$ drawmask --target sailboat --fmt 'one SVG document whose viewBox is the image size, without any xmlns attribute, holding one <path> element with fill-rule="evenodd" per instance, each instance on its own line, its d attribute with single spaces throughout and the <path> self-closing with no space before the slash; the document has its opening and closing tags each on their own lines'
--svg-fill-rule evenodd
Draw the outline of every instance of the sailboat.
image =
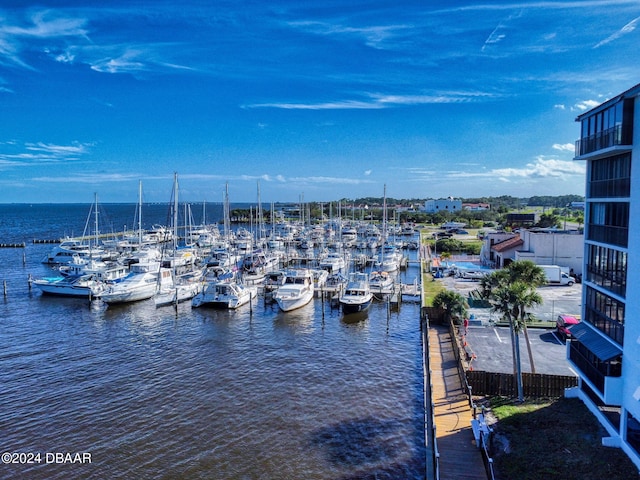
<svg viewBox="0 0 640 480">
<path fill-rule="evenodd" d="M 386 183 L 384 186 L 383 209 L 383 227 L 382 240 L 385 242 L 381 248 L 379 258 L 375 265 L 377 269 L 383 272 L 395 272 L 399 270 L 402 259 L 401 253 L 393 246 L 388 243 L 387 207 L 386 204 Z"/>
<path fill-rule="evenodd" d="M 79 257 L 88 259 L 91 258 L 102 258 L 106 256 L 104 248 L 98 246 L 99 231 L 98 230 L 98 197 L 96 192 L 95 200 L 90 209 L 85 225 L 82 239 L 78 239 L 66 238 L 57 245 L 43 258 L 42 263 L 61 265 L 67 264 Z M 92 214 L 95 215 L 95 240 L 92 245 L 91 241 L 85 241 L 85 237 L 90 235 L 89 227 Z"/>
<path fill-rule="evenodd" d="M 202 285 L 201 280 L 203 272 L 194 270 L 191 256 L 193 254 L 184 252 L 181 255 L 177 245 L 178 233 L 177 234 L 178 219 L 178 180 L 177 173 L 174 173 L 173 200 L 173 247 L 169 256 L 164 258 L 169 268 L 162 270 L 158 278 L 158 288 L 154 298 L 154 302 L 156 307 L 174 304 L 190 300 L 198 294 L 202 289 Z M 192 269 L 179 275 L 178 268 L 187 266 Z"/>
<path fill-rule="evenodd" d="M 234 271 L 227 271 L 220 276 L 205 283 L 202 290 L 192 300 L 192 307 L 210 306 L 217 308 L 222 308 L 235 309 L 252 301 L 257 295 L 257 287 L 253 286 L 247 286 L 235 280 L 235 273 L 237 258 L 236 253 L 230 249 L 230 242 L 226 241 L 230 238 L 230 219 L 228 183 L 225 188 L 224 207 L 224 236 L 226 248 L 221 249 L 218 253 L 220 259 L 224 258 L 227 263 L 218 265 L 219 267 L 230 268 Z"/>
</svg>

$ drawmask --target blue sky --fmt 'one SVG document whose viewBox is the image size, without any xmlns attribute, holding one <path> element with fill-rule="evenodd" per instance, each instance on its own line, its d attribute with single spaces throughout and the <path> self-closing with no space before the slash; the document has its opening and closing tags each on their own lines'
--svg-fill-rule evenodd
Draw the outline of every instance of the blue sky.
<svg viewBox="0 0 640 480">
<path fill-rule="evenodd" d="M 575 116 L 640 82 L 640 2 L 633 0 L 508 2 L 332 0 L 305 2 L 283 0 L 242 2 L 193 0 L 136 2 L 111 0 L 99 8 L 92 2 L 43 0 L 37 3 L 9 0 L 0 6 L 0 202 L 92 202 L 96 192 L 101 202 L 136 202 L 140 180 L 146 202 L 168 202 L 171 196 L 173 172 L 178 172 L 181 201 L 222 201 L 226 182 L 233 202 L 255 202 L 259 185 L 261 201 L 323 201 L 383 195 L 399 198 L 556 195 L 584 193 L 584 163 L 574 161 L 574 143 L 580 135 Z"/>
</svg>

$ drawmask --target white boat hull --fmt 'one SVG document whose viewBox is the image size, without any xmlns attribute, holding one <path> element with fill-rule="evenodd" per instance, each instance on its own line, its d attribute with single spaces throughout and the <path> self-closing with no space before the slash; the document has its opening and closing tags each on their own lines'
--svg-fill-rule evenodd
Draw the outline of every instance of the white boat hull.
<svg viewBox="0 0 640 480">
<path fill-rule="evenodd" d="M 41 290 L 43 294 L 51 295 L 75 297 L 87 297 L 85 298 L 95 297 L 101 293 L 103 289 L 103 284 L 94 280 L 83 280 L 79 279 L 71 280 L 67 278 L 55 278 L 53 279 L 44 279 L 34 280 L 33 283 Z"/>
<path fill-rule="evenodd" d="M 285 312 L 291 311 L 302 307 L 308 304 L 312 300 L 313 296 L 313 289 L 310 289 L 300 294 L 290 294 L 286 292 L 282 292 L 278 291 L 274 297 L 280 309 Z"/>
<path fill-rule="evenodd" d="M 201 290 L 201 285 L 197 282 L 192 284 L 180 285 L 165 291 L 161 291 L 155 294 L 154 301 L 156 307 L 170 305 L 185 302 L 193 299 Z"/>
<path fill-rule="evenodd" d="M 206 306 L 214 308 L 232 309 L 236 309 L 250 302 L 257 294 L 257 289 L 254 287 L 246 287 L 240 284 L 220 282 L 209 284 L 204 290 L 192 298 L 192 307 L 196 308 Z"/>
</svg>

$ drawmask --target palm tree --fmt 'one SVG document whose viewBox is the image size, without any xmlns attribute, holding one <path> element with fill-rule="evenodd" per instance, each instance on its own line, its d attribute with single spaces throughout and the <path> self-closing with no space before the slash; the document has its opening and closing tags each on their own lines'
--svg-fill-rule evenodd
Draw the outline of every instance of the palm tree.
<svg viewBox="0 0 640 480">
<path fill-rule="evenodd" d="M 531 261 L 514 261 L 506 268 L 495 272 L 483 278 L 480 284 L 480 295 L 491 303 L 493 311 L 501 314 L 503 319 L 509 323 L 512 343 L 512 351 L 519 401 L 524 401 L 522 382 L 522 376 L 519 343 L 519 332 L 523 332 L 525 336 L 532 373 L 536 373 L 526 323 L 530 318 L 531 314 L 526 311 L 533 306 L 542 303 L 542 299 L 535 289 L 546 282 L 544 271 Z"/>
<path fill-rule="evenodd" d="M 460 323 L 462 318 L 466 317 L 468 312 L 468 304 L 464 296 L 456 292 L 449 290 L 443 290 L 436 295 L 433 300 L 433 306 L 437 308 L 441 308 L 445 310 L 445 315 L 448 322 L 452 320 L 456 323 Z"/>
</svg>

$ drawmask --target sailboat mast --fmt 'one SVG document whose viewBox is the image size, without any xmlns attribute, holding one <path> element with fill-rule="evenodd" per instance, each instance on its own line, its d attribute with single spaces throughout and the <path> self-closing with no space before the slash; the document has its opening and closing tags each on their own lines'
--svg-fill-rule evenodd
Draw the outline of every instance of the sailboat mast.
<svg viewBox="0 0 640 480">
<path fill-rule="evenodd" d="M 94 194 L 95 224 L 94 236 L 95 235 L 94 241 L 94 245 L 97 247 L 99 235 L 99 231 L 98 212 L 98 195 L 96 191 Z M 91 242 L 89 242 L 90 252 L 90 256 L 92 256 L 91 247 Z"/>
<path fill-rule="evenodd" d="M 230 213 L 229 196 L 228 181 L 225 185 L 224 209 L 224 233 L 225 239 L 229 239 L 230 229 Z"/>
<path fill-rule="evenodd" d="M 138 211 L 139 209 L 138 218 L 138 247 L 141 248 L 142 244 L 142 183 L 143 182 L 139 181 L 139 204 Z"/>
<path fill-rule="evenodd" d="M 173 218 L 173 240 L 174 254 L 177 248 L 178 228 L 178 184 L 177 171 L 174 175 L 174 195 Z"/>
</svg>

